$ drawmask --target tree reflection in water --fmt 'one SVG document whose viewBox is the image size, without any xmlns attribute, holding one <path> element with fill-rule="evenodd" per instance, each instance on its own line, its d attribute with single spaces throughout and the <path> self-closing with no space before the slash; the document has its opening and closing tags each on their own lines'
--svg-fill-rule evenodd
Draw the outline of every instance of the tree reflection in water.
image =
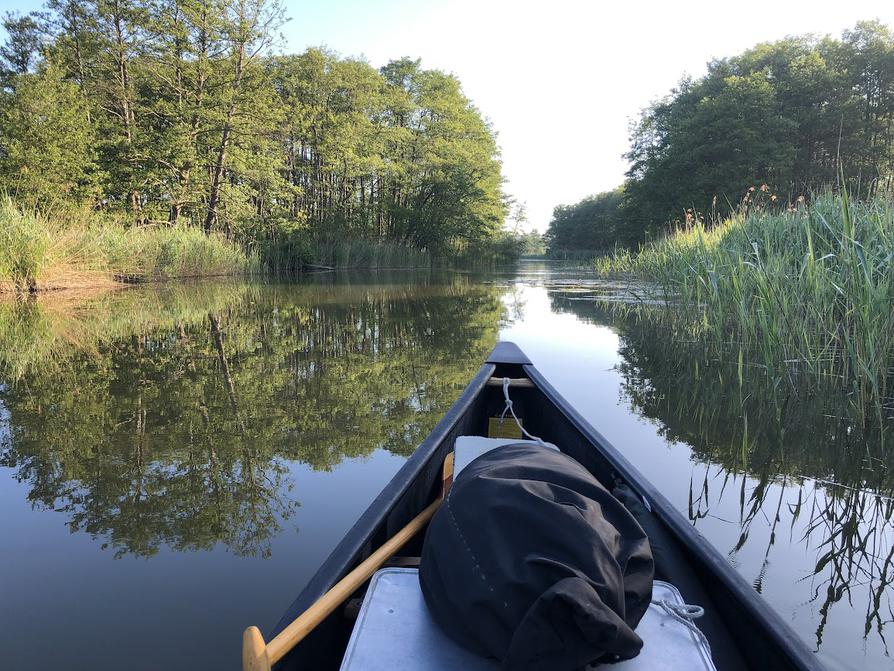
<svg viewBox="0 0 894 671">
<path fill-rule="evenodd" d="M 297 286 L 210 284 L 126 290 L 60 304 L 47 300 L 0 304 L 0 403 L 8 413 L 8 431 L 0 433 L 0 465 L 13 468 L 17 479 L 28 484 L 31 504 L 63 512 L 72 531 L 87 531 L 120 556 L 128 553 L 149 556 L 164 546 L 177 550 L 209 549 L 219 542 L 238 555 L 267 555 L 273 539 L 298 506 L 301 492 L 294 492 L 289 468 L 294 461 L 327 471 L 346 458 L 366 456 L 378 448 L 407 456 L 463 388 L 495 342 L 503 308 L 496 289 L 454 281 L 369 286 L 319 283 Z"/>
</svg>

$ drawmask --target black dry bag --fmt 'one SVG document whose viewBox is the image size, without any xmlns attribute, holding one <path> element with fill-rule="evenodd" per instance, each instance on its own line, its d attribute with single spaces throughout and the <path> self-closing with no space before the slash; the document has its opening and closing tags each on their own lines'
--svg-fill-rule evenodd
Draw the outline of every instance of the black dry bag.
<svg viewBox="0 0 894 671">
<path fill-rule="evenodd" d="M 643 644 L 634 629 L 650 605 L 654 562 L 646 534 L 624 506 L 579 463 L 560 452 L 529 442 L 500 447 L 477 458 L 459 474 L 445 502 L 437 511 L 426 534 L 420 566 L 420 584 L 432 616 L 449 636 L 468 649 L 501 660 L 504 669 L 523 671 L 573 671 L 593 662 L 632 658 L 638 654 Z"/>
</svg>

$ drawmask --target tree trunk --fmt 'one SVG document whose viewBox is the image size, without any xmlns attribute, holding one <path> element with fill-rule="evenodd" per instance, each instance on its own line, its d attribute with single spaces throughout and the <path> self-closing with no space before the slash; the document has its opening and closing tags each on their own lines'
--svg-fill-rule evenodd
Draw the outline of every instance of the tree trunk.
<svg viewBox="0 0 894 671">
<path fill-rule="evenodd" d="M 116 56 L 120 94 L 118 104 L 124 129 L 124 135 L 127 148 L 127 160 L 132 168 L 133 160 L 134 129 L 135 119 L 133 104 L 130 97 L 130 79 L 122 13 L 122 9 L 119 0 L 115 0 L 113 7 L 113 27 L 115 32 Z M 137 223 L 140 223 L 141 200 L 139 190 L 131 183 L 129 197 L 132 211 L 136 215 Z"/>
<path fill-rule="evenodd" d="M 246 48 L 245 38 L 241 38 L 236 47 L 236 56 L 235 73 L 231 93 L 232 97 L 228 107 L 217 156 L 212 174 L 207 213 L 204 224 L 204 230 L 206 234 L 211 232 L 218 218 L 218 208 L 228 148 L 231 140 L 232 128 L 232 122 L 238 107 L 240 91 L 243 77 Z"/>
</svg>

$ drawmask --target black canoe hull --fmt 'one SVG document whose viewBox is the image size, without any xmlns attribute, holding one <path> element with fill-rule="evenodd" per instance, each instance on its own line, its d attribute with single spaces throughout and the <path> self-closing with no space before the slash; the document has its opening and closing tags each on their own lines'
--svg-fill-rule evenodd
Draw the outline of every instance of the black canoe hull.
<svg viewBox="0 0 894 671">
<path fill-rule="evenodd" d="M 323 595 L 328 589 L 436 498 L 440 484 L 442 463 L 458 436 L 485 434 L 487 418 L 501 412 L 503 405 L 501 388 L 486 385 L 491 376 L 531 379 L 534 388 L 512 388 L 514 406 L 531 432 L 555 444 L 586 467 L 603 483 L 622 481 L 646 502 L 649 511 L 642 510 L 640 520 L 650 537 L 660 575 L 677 585 L 688 602 L 705 606 L 707 616 L 699 623 L 711 642 L 715 663 L 720 671 L 758 669 L 762 671 L 821 670 L 823 666 L 805 643 L 647 479 L 558 393 L 513 343 L 499 343 L 465 391 L 353 526 L 269 634 L 269 640 Z M 338 669 L 351 626 L 338 609 L 279 663 L 277 669 L 301 670 Z"/>
</svg>

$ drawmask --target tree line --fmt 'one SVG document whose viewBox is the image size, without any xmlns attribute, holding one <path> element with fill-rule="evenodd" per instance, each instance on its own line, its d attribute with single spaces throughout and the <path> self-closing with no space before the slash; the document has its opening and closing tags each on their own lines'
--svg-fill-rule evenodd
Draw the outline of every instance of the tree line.
<svg viewBox="0 0 894 671">
<path fill-rule="evenodd" d="M 605 250 L 618 245 L 633 246 L 675 224 L 696 218 L 719 218 L 732 212 L 752 188 L 761 188 L 780 204 L 791 203 L 837 183 L 840 171 L 846 175 L 854 192 L 865 197 L 891 186 L 894 169 L 894 33 L 879 21 L 865 21 L 842 33 L 841 39 L 805 35 L 758 45 L 738 56 L 711 61 L 703 78 L 683 78 L 674 90 L 645 109 L 631 127 L 628 178 L 618 190 L 593 196 L 573 205 L 556 207 L 546 238 L 553 254 L 569 249 Z"/>
<path fill-rule="evenodd" d="M 499 240 L 507 206 L 503 192 L 500 157 L 493 129 L 463 93 L 457 77 L 421 67 L 420 61 L 403 57 L 377 69 L 361 59 L 341 57 L 325 48 L 312 48 L 297 56 L 276 53 L 284 12 L 276 0 L 48 0 L 43 12 L 5 17 L 7 40 L 0 50 L 0 187 L 18 199 L 44 207 L 75 203 L 125 217 L 135 225 L 150 223 L 194 226 L 250 241 L 288 237 L 332 241 L 354 238 L 391 242 L 440 254 L 485 246 Z"/>
</svg>

